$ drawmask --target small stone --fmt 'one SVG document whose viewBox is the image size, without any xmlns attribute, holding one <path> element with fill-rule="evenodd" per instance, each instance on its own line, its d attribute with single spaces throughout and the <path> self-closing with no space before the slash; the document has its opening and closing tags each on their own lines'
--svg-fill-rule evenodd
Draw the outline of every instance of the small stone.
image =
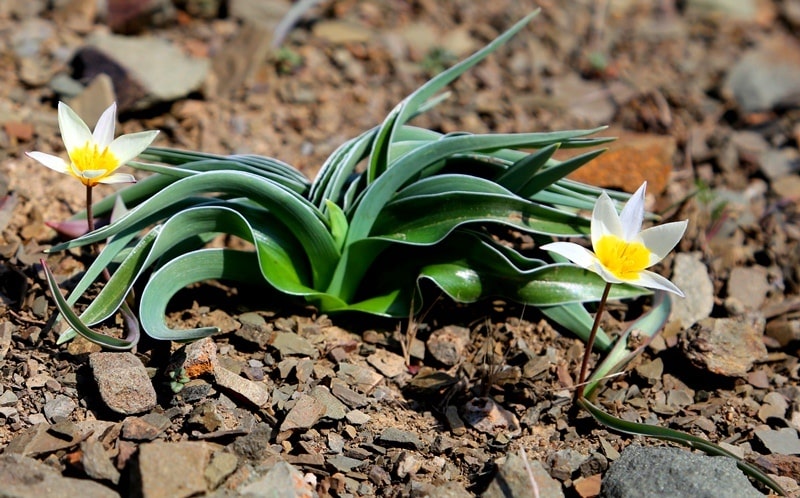
<svg viewBox="0 0 800 498">
<path fill-rule="evenodd" d="M 363 425 L 367 423 L 371 420 L 371 417 L 358 409 L 349 411 L 346 415 L 346 418 L 351 424 L 356 425 Z"/>
<path fill-rule="evenodd" d="M 265 406 L 269 401 L 269 392 L 264 384 L 248 380 L 238 375 L 223 367 L 218 365 L 214 370 L 216 384 L 240 396 L 254 405 L 258 407 Z"/>
<path fill-rule="evenodd" d="M 573 487 L 581 498 L 591 498 L 596 497 L 600 494 L 602 478 L 602 474 L 596 474 L 586 477 L 580 477 L 573 482 Z"/>
<path fill-rule="evenodd" d="M 114 484 L 118 484 L 120 477 L 120 473 L 114 466 L 109 455 L 104 448 L 102 443 L 96 440 L 90 440 L 81 442 L 81 465 L 88 476 L 97 480 L 107 480 Z"/>
<path fill-rule="evenodd" d="M 306 356 L 316 359 L 319 355 L 319 351 L 306 339 L 293 332 L 276 332 L 272 341 L 271 346 L 279 351 L 282 357 L 291 356 Z"/>
<path fill-rule="evenodd" d="M 57 395 L 56 397 L 46 403 L 43 410 L 46 418 L 52 423 L 57 422 L 62 419 L 68 418 L 77 407 L 77 405 L 70 397 L 63 395 Z"/>
<path fill-rule="evenodd" d="M 572 478 L 575 473 L 586 459 L 584 455 L 575 450 L 567 448 L 567 449 L 557 451 L 548 458 L 548 464 L 550 468 L 550 475 L 558 480 L 565 481 Z"/>
<path fill-rule="evenodd" d="M 25 456 L 35 456 L 47 453 L 50 453 L 75 446 L 81 441 L 82 435 L 79 431 L 73 430 L 66 434 L 54 434 L 50 432 L 51 426 L 44 424 L 40 424 L 31 427 L 17 434 L 8 444 L 4 450 L 4 454 L 19 454 Z"/>
<path fill-rule="evenodd" d="M 96 482 L 90 480 L 62 477 L 59 471 L 50 466 L 33 459 L 16 454 L 6 453 L 0 455 L 0 480 L 3 496 L 26 498 L 59 496 L 89 498 L 120 498 L 118 493 Z"/>
<path fill-rule="evenodd" d="M 536 482 L 540 497 L 564 498 L 564 494 L 561 483 L 551 477 L 539 461 L 529 461 L 527 466 L 524 461 L 517 453 L 511 453 L 506 458 L 504 462 L 498 466 L 498 472 L 486 490 L 480 497 L 485 498 L 504 498 L 510 496 L 531 496 L 531 478 Z"/>
<path fill-rule="evenodd" d="M 116 97 L 112 80 L 110 76 L 106 74 L 99 74 L 92 79 L 90 84 L 80 93 L 66 102 L 86 123 L 89 127 L 94 128 L 103 112 L 113 103 L 116 101 Z"/>
<path fill-rule="evenodd" d="M 213 454 L 209 463 L 204 472 L 205 479 L 211 489 L 215 489 L 230 475 L 235 471 L 238 465 L 238 459 L 234 454 L 221 451 Z"/>
<path fill-rule="evenodd" d="M 235 335 L 247 341 L 255 344 L 260 348 L 264 348 L 268 345 L 270 337 L 270 332 L 265 319 L 260 314 L 253 312 L 242 313 L 237 318 L 242 323 L 242 327 L 235 331 Z"/>
<path fill-rule="evenodd" d="M 770 392 L 764 396 L 763 403 L 758 412 L 759 419 L 766 423 L 769 418 L 774 418 L 783 419 L 786 415 L 789 406 L 785 397 L 781 394 L 777 392 Z"/>
<path fill-rule="evenodd" d="M 315 425 L 325 413 L 326 409 L 325 405 L 313 397 L 308 395 L 301 395 L 293 407 L 289 412 L 280 427 L 280 432 L 296 429 L 309 429 Z"/>
<path fill-rule="evenodd" d="M 393 446 L 412 448 L 418 450 L 422 449 L 423 443 L 415 433 L 403 430 L 393 427 L 389 427 L 381 433 L 378 439 L 381 442 Z"/>
<path fill-rule="evenodd" d="M 422 467 L 422 460 L 412 453 L 404 451 L 398 459 L 395 468 L 395 473 L 399 479 L 405 479 L 409 476 L 415 475 Z"/>
<path fill-rule="evenodd" d="M 502 430 L 506 430 L 512 434 L 516 434 L 521 430 L 519 422 L 514 414 L 499 406 L 495 401 L 490 398 L 474 398 L 465 404 L 463 417 L 466 422 L 477 430 L 485 433 L 494 434 Z"/>
<path fill-rule="evenodd" d="M 155 439 L 165 430 L 169 427 L 171 422 L 166 416 L 156 413 L 152 413 L 141 417 L 133 417 L 127 418 L 123 423 L 121 436 L 128 440 L 141 441 L 150 441 Z"/>
<path fill-rule="evenodd" d="M 702 261 L 702 253 L 697 252 L 693 253 L 676 253 L 672 280 L 674 284 L 685 293 L 685 299 L 672 299 L 672 313 L 670 319 L 678 322 L 682 328 L 687 329 L 700 320 L 709 317 L 713 308 L 715 295 L 712 281 L 708 273 L 708 268 Z"/>
<path fill-rule="evenodd" d="M 331 431 L 327 435 L 327 443 L 328 447 L 333 453 L 338 454 L 342 452 L 344 448 L 345 444 L 345 440 L 339 433 Z"/>
<path fill-rule="evenodd" d="M 401 356 L 383 349 L 377 349 L 374 353 L 367 357 L 367 362 L 371 365 L 386 377 L 392 378 L 407 372 L 405 361 Z"/>
<path fill-rule="evenodd" d="M 273 496 L 305 498 L 309 498 L 315 496 L 316 494 L 313 488 L 304 478 L 302 472 L 286 461 L 280 460 L 271 467 L 265 475 L 255 481 L 250 483 L 238 490 L 241 495 L 260 496 Z"/>
<path fill-rule="evenodd" d="M 366 396 L 351 389 L 342 381 L 338 379 L 331 379 L 331 393 L 350 407 L 355 408 L 364 406 L 368 404 L 370 400 Z"/>
<path fill-rule="evenodd" d="M 90 354 L 89 363 L 101 397 L 108 408 L 118 413 L 129 415 L 148 411 L 155 407 L 157 400 L 155 390 L 143 364 L 136 356 L 129 352 L 113 353 L 100 352 Z"/>
<path fill-rule="evenodd" d="M 337 376 L 351 386 L 364 393 L 369 393 L 385 378 L 371 369 L 349 363 L 339 363 Z"/>
<path fill-rule="evenodd" d="M 333 395 L 327 387 L 321 385 L 317 385 L 311 390 L 310 395 L 322 404 L 325 408 L 323 416 L 334 420 L 340 420 L 344 418 L 348 408 L 337 398 Z"/>
<path fill-rule="evenodd" d="M 185 374 L 191 379 L 199 377 L 205 374 L 213 373 L 218 364 L 217 355 L 217 347 L 212 338 L 207 337 L 186 345 L 172 356 L 181 361 L 181 366 L 184 370 Z"/>
<path fill-rule="evenodd" d="M 728 296 L 737 299 L 744 307 L 746 311 L 753 311 L 759 309 L 764 302 L 770 287 L 767 277 L 767 271 L 764 267 L 758 266 L 751 267 L 735 267 L 731 272 L 727 283 Z"/>
<path fill-rule="evenodd" d="M 796 429 L 789 427 L 785 427 L 778 430 L 766 429 L 755 431 L 755 435 L 767 449 L 773 454 L 788 455 L 800 455 L 800 442 Z"/>
<path fill-rule="evenodd" d="M 363 460 L 352 458 L 342 455 L 335 455 L 327 459 L 327 463 L 335 468 L 337 471 L 345 473 L 351 472 L 364 464 Z"/>
<path fill-rule="evenodd" d="M 694 325 L 686 334 L 682 342 L 682 349 L 686 358 L 699 367 L 716 374 L 731 377 L 745 377 L 755 361 L 767 358 L 767 351 L 762 339 L 765 326 L 765 319 L 757 314 L 729 319 L 706 318 Z"/>
<path fill-rule="evenodd" d="M 212 455 L 218 446 L 203 442 L 187 441 L 172 443 L 157 441 L 139 445 L 138 464 L 134 470 L 135 477 L 140 484 L 140 495 L 155 498 L 184 498 L 200 494 L 204 494 L 207 490 L 204 474 Z"/>
<path fill-rule="evenodd" d="M 447 366 L 452 366 L 461 361 L 464 357 L 464 352 L 470 341 L 470 330 L 465 327 L 451 325 L 436 330 L 432 332 L 426 344 L 429 353 L 439 362 Z"/>
<path fill-rule="evenodd" d="M 647 360 L 636 366 L 635 370 L 639 375 L 648 380 L 650 384 L 653 384 L 659 380 L 660 380 L 663 373 L 664 367 L 663 361 L 660 357 L 653 360 Z"/>
</svg>

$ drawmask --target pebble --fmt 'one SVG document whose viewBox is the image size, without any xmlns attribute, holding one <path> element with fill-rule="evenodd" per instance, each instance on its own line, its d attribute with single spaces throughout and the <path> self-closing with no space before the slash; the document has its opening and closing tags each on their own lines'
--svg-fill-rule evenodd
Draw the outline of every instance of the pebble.
<svg viewBox="0 0 800 498">
<path fill-rule="evenodd" d="M 60 433 L 50 430 L 52 426 L 45 424 L 39 424 L 24 430 L 8 443 L 4 450 L 4 454 L 19 454 L 25 456 L 36 456 L 42 454 L 49 453 L 75 446 L 81 441 L 82 435 L 79 431 L 73 430 L 68 433 Z M 74 429 L 74 424 L 71 423 Z"/>
<path fill-rule="evenodd" d="M 384 349 L 377 349 L 375 352 L 367 357 L 367 362 L 386 377 L 391 378 L 396 377 L 406 372 L 407 370 L 403 357 Z"/>
<path fill-rule="evenodd" d="M 291 356 L 306 356 L 316 359 L 319 355 L 319 350 L 306 339 L 293 332 L 276 332 L 272 340 L 271 346 L 279 351 L 282 357 Z"/>
<path fill-rule="evenodd" d="M 215 489 L 229 476 L 235 471 L 238 465 L 238 458 L 232 453 L 222 451 L 218 451 L 212 455 L 211 460 L 204 472 L 204 476 L 211 489 Z"/>
<path fill-rule="evenodd" d="M 733 96 L 741 109 L 746 113 L 768 111 L 778 107 L 789 107 L 798 105 L 800 97 L 800 45 L 792 38 L 776 36 L 770 38 L 760 46 L 745 52 L 727 74 L 724 84 L 725 91 Z"/>
<path fill-rule="evenodd" d="M 382 431 L 378 439 L 382 443 L 392 446 L 410 448 L 418 450 L 422 449 L 423 443 L 416 433 L 399 429 L 395 427 L 388 427 Z"/>
<path fill-rule="evenodd" d="M 698 252 L 676 254 L 675 259 L 672 282 L 684 292 L 685 298 L 672 298 L 672 313 L 670 319 L 678 322 L 686 330 L 700 320 L 709 317 L 714 305 L 714 290 L 712 281 L 709 275 L 707 266 L 702 262 L 702 253 Z"/>
<path fill-rule="evenodd" d="M 800 440 L 798 437 L 797 430 L 791 427 L 785 427 L 777 430 L 769 429 L 756 430 L 754 433 L 757 439 L 773 454 L 788 455 L 800 455 Z"/>
<path fill-rule="evenodd" d="M 550 475 L 558 480 L 565 481 L 572 478 L 573 474 L 579 469 L 581 465 L 587 458 L 576 450 L 569 448 L 557 451 L 548 457 L 547 463 L 550 469 Z"/>
<path fill-rule="evenodd" d="M 303 394 L 296 402 L 287 415 L 280 427 L 280 432 L 296 429 L 308 429 L 314 426 L 322 417 L 326 412 L 326 406 L 312 396 Z"/>
<path fill-rule="evenodd" d="M 127 415 L 135 414 L 151 410 L 156 404 L 156 393 L 151 381 L 143 364 L 134 354 L 127 352 L 101 352 L 89 354 L 89 362 L 100 396 L 108 408 L 115 412 Z"/>
<path fill-rule="evenodd" d="M 758 412 L 759 419 L 766 423 L 769 418 L 783 419 L 786 415 L 789 405 L 787 400 L 782 394 L 773 391 L 764 395 L 763 403 Z"/>
<path fill-rule="evenodd" d="M 331 393 L 329 387 L 318 385 L 311 389 L 309 394 L 324 406 L 325 410 L 323 416 L 330 419 L 336 420 L 340 420 L 344 418 L 348 409 L 342 402 Z"/>
<path fill-rule="evenodd" d="M 764 267 L 758 266 L 750 267 L 735 267 L 731 272 L 727 284 L 728 296 L 737 300 L 747 311 L 751 311 L 759 309 L 764 302 L 770 289 L 767 271 Z"/>
<path fill-rule="evenodd" d="M 498 405 L 492 398 L 474 398 L 464 405 L 463 415 L 463 419 L 474 428 L 479 431 L 490 434 L 494 434 L 501 430 L 507 431 L 511 434 L 516 434 L 521 430 L 519 422 L 514 414 Z"/>
<path fill-rule="evenodd" d="M 101 442 L 96 440 L 88 440 L 82 442 L 80 446 L 81 452 L 81 465 L 85 473 L 90 477 L 97 480 L 106 480 L 114 484 L 118 484 L 120 479 L 120 473 L 114 466 L 108 453 Z"/>
<path fill-rule="evenodd" d="M 172 356 L 171 363 L 176 364 L 172 369 L 183 368 L 184 372 L 191 380 L 206 374 L 211 374 L 218 365 L 217 352 L 217 346 L 212 338 L 207 337 L 188 344 L 176 351 Z"/>
<path fill-rule="evenodd" d="M 316 496 L 315 490 L 309 483 L 305 481 L 304 476 L 301 471 L 286 461 L 281 460 L 276 463 L 261 477 L 238 490 L 241 495 L 288 498 L 310 498 Z"/>
<path fill-rule="evenodd" d="M 737 468 L 735 460 L 725 457 L 714 457 L 692 453 L 684 449 L 668 447 L 644 447 L 637 445 L 630 445 L 622 453 L 619 459 L 611 464 L 602 481 L 601 498 L 638 498 L 646 496 L 673 497 L 722 498 L 757 498 L 764 497 L 750 483 L 741 471 Z"/>
<path fill-rule="evenodd" d="M 155 413 L 151 413 L 140 417 L 130 417 L 125 420 L 122 425 L 122 437 L 128 440 L 141 441 L 150 441 L 155 439 L 165 430 L 170 426 L 170 419 L 161 414 Z"/>
<path fill-rule="evenodd" d="M 0 487 L 3 496 L 18 498 L 35 498 L 60 496 L 64 497 L 99 498 L 118 498 L 120 494 L 98 483 L 90 480 L 62 477 L 59 471 L 50 466 L 33 459 L 16 454 L 11 454 L 7 452 L 0 456 Z M 53 494 L 56 489 L 58 494 Z"/>
<path fill-rule="evenodd" d="M 503 498 L 511 496 L 518 497 L 531 496 L 531 478 L 535 482 L 538 490 L 538 496 L 552 498 L 563 498 L 564 496 L 561 483 L 550 476 L 542 464 L 538 461 L 529 461 L 527 466 L 522 457 L 515 453 L 511 453 L 506 457 L 504 462 L 498 465 L 498 471 L 481 498 Z"/>
<path fill-rule="evenodd" d="M 337 377 L 344 381 L 349 385 L 356 388 L 363 393 L 369 393 L 382 381 L 384 377 L 372 369 L 344 362 L 338 365 Z"/>
<path fill-rule="evenodd" d="M 85 121 L 90 128 L 94 128 L 102 113 L 113 103 L 117 100 L 113 84 L 111 77 L 106 74 L 99 74 L 92 79 L 88 86 L 74 97 L 69 99 L 66 103 Z"/>
<path fill-rule="evenodd" d="M 204 493 L 208 490 L 204 475 L 212 454 L 220 448 L 216 445 L 204 442 L 188 441 L 172 443 L 157 441 L 140 445 L 138 462 L 134 470 L 135 478 L 140 484 L 140 494 L 146 498 L 183 498 Z"/>
<path fill-rule="evenodd" d="M 435 359 L 444 365 L 448 366 L 452 366 L 461 361 L 464 357 L 464 352 L 470 341 L 470 330 L 465 327 L 451 325 L 433 331 L 426 343 L 428 351 Z"/>
<path fill-rule="evenodd" d="M 346 418 L 351 424 L 356 425 L 363 425 L 367 423 L 371 420 L 371 417 L 358 409 L 349 411 L 346 415 Z"/>
<path fill-rule="evenodd" d="M 762 339 L 766 322 L 761 315 L 747 315 L 735 318 L 707 318 L 694 325 L 681 340 L 683 354 L 692 363 L 715 374 L 731 377 L 745 377 L 755 362 L 767 358 L 767 350 Z"/>
<path fill-rule="evenodd" d="M 270 336 L 269 329 L 263 316 L 254 312 L 248 312 L 238 315 L 237 319 L 243 325 L 239 329 L 235 331 L 235 335 L 247 341 L 257 345 L 260 348 L 265 348 L 269 342 Z"/>
<path fill-rule="evenodd" d="M 342 381 L 338 379 L 331 379 L 331 393 L 352 408 L 357 408 L 365 406 L 369 403 L 369 398 L 366 396 L 351 389 Z"/>
<path fill-rule="evenodd" d="M 332 466 L 340 472 L 346 473 L 351 472 L 364 464 L 364 460 L 357 459 L 341 455 L 335 455 L 326 459 L 327 464 Z"/>
<path fill-rule="evenodd" d="M 269 391 L 265 385 L 261 383 L 248 380 L 219 365 L 214 370 L 215 381 L 217 385 L 238 395 L 258 407 L 265 406 L 269 401 Z"/>
<path fill-rule="evenodd" d="M 46 403 L 45 404 L 43 410 L 45 416 L 49 422 L 54 423 L 60 420 L 68 418 L 77 407 L 77 405 L 73 399 L 64 395 L 58 395 Z"/>
</svg>

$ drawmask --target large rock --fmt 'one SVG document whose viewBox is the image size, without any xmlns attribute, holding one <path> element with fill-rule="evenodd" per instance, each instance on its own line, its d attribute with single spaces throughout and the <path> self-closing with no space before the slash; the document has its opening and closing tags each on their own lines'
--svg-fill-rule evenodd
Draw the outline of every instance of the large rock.
<svg viewBox="0 0 800 498">
<path fill-rule="evenodd" d="M 94 481 L 63 477 L 56 469 L 31 458 L 16 454 L 0 455 L 0 496 L 11 498 L 73 497 L 90 498 L 118 498 L 120 495 L 114 491 Z"/>
<path fill-rule="evenodd" d="M 610 466 L 602 481 L 600 498 L 632 498 L 649 497 L 670 498 L 760 498 L 764 496 L 755 489 L 744 475 L 737 467 L 733 459 L 726 457 L 713 457 L 692 453 L 686 450 L 666 447 L 652 448 L 631 445 L 623 451 L 620 458 Z"/>
<path fill-rule="evenodd" d="M 208 59 L 194 58 L 186 56 L 175 46 L 167 41 L 147 36 L 129 37 L 101 33 L 93 35 L 87 39 L 87 45 L 77 52 L 72 62 L 77 77 L 84 81 L 90 81 L 100 74 L 106 74 L 111 77 L 118 100 L 118 107 L 120 112 L 146 109 L 158 103 L 174 101 L 200 89 L 204 82 L 209 71 L 210 63 Z"/>
</svg>

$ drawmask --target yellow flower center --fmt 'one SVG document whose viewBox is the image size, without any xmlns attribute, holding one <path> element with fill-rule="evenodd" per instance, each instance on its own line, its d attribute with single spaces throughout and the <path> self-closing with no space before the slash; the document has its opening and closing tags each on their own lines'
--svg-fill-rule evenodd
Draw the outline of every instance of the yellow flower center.
<svg viewBox="0 0 800 498">
<path fill-rule="evenodd" d="M 613 235 L 607 235 L 600 238 L 594 249 L 596 254 L 602 265 L 616 277 L 622 280 L 633 280 L 637 279 L 639 273 L 647 267 L 649 263 L 651 253 L 644 244 L 637 242 L 630 242 Z"/>
<path fill-rule="evenodd" d="M 109 175 L 119 167 L 119 159 L 106 147 L 100 150 L 97 144 L 88 142 L 81 147 L 72 150 L 69 154 L 72 165 L 73 175 L 86 185 L 91 186 L 97 185 L 101 180 Z"/>
</svg>

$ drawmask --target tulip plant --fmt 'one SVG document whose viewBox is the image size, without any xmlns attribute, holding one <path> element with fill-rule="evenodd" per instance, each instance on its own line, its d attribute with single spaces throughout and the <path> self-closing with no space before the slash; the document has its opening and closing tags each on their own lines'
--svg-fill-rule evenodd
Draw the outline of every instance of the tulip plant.
<svg viewBox="0 0 800 498">
<path fill-rule="evenodd" d="M 670 223 L 643 230 L 645 184 L 617 215 L 616 205 L 629 197 L 567 180 L 565 176 L 603 152 L 596 148 L 561 162 L 552 156 L 560 148 L 591 148 L 610 140 L 591 136 L 603 128 L 545 133 L 488 134 L 442 133 L 409 125 L 410 120 L 441 102 L 443 88 L 494 51 L 527 24 L 535 11 L 476 53 L 430 80 L 395 107 L 380 125 L 344 143 L 326 160 L 313 182 L 278 159 L 249 155 L 222 156 L 148 146 L 156 132 L 113 139 L 113 107 L 106 111 L 93 134 L 67 106 L 59 105 L 59 122 L 71 163 L 40 153 L 28 154 L 52 169 L 71 174 L 87 186 L 88 197 L 95 183 L 123 180 L 115 170 L 123 163 L 154 174 L 91 206 L 77 217 L 112 214 L 110 224 L 52 248 L 57 251 L 106 241 L 106 245 L 65 300 L 46 264 L 45 273 L 59 311 L 71 328 L 58 339 L 61 343 L 79 334 L 110 349 L 131 349 L 138 341 L 138 325 L 126 312 L 126 298 L 137 281 L 145 280 L 138 300 L 141 327 L 153 338 L 187 342 L 216 332 L 216 328 L 170 329 L 165 322 L 166 306 L 174 294 L 189 284 L 216 278 L 269 286 L 315 305 L 322 312 L 359 312 L 392 317 L 407 317 L 422 301 L 419 282 L 430 281 L 452 299 L 466 304 L 493 295 L 538 307 L 547 316 L 587 341 L 576 401 L 601 422 L 620 431 L 653 436 L 700 448 L 710 453 L 732 455 L 714 444 L 678 431 L 629 422 L 611 416 L 592 403 L 591 394 L 607 374 L 621 371 L 644 346 L 629 351 L 627 337 L 634 328 L 648 341 L 662 328 L 671 308 L 667 293 L 683 294 L 667 279 L 647 270 L 670 252 L 685 231 L 686 222 Z M 656 290 L 651 309 L 614 343 L 598 326 L 605 301 L 643 295 L 648 287 Z M 130 333 L 121 339 L 94 332 L 90 327 L 108 318 L 121 308 Z M 99 294 L 79 316 L 71 308 L 94 281 L 106 272 L 111 275 Z M 538 247 L 534 254 L 523 253 L 497 237 L 511 230 L 530 235 Z M 205 247 L 218 234 L 234 235 L 252 244 L 252 251 Z M 589 355 L 593 347 L 609 353 L 584 385 Z M 781 493 L 780 487 L 756 468 L 737 458 L 742 469 Z M 584 238 L 591 235 L 593 252 L 573 242 L 552 242 L 554 237 Z M 600 301 L 594 320 L 583 304 Z M 554 253 L 555 262 L 546 260 L 547 251 Z M 131 161 L 138 154 L 148 162 Z M 581 213 L 592 210 L 591 220 Z"/>
</svg>

